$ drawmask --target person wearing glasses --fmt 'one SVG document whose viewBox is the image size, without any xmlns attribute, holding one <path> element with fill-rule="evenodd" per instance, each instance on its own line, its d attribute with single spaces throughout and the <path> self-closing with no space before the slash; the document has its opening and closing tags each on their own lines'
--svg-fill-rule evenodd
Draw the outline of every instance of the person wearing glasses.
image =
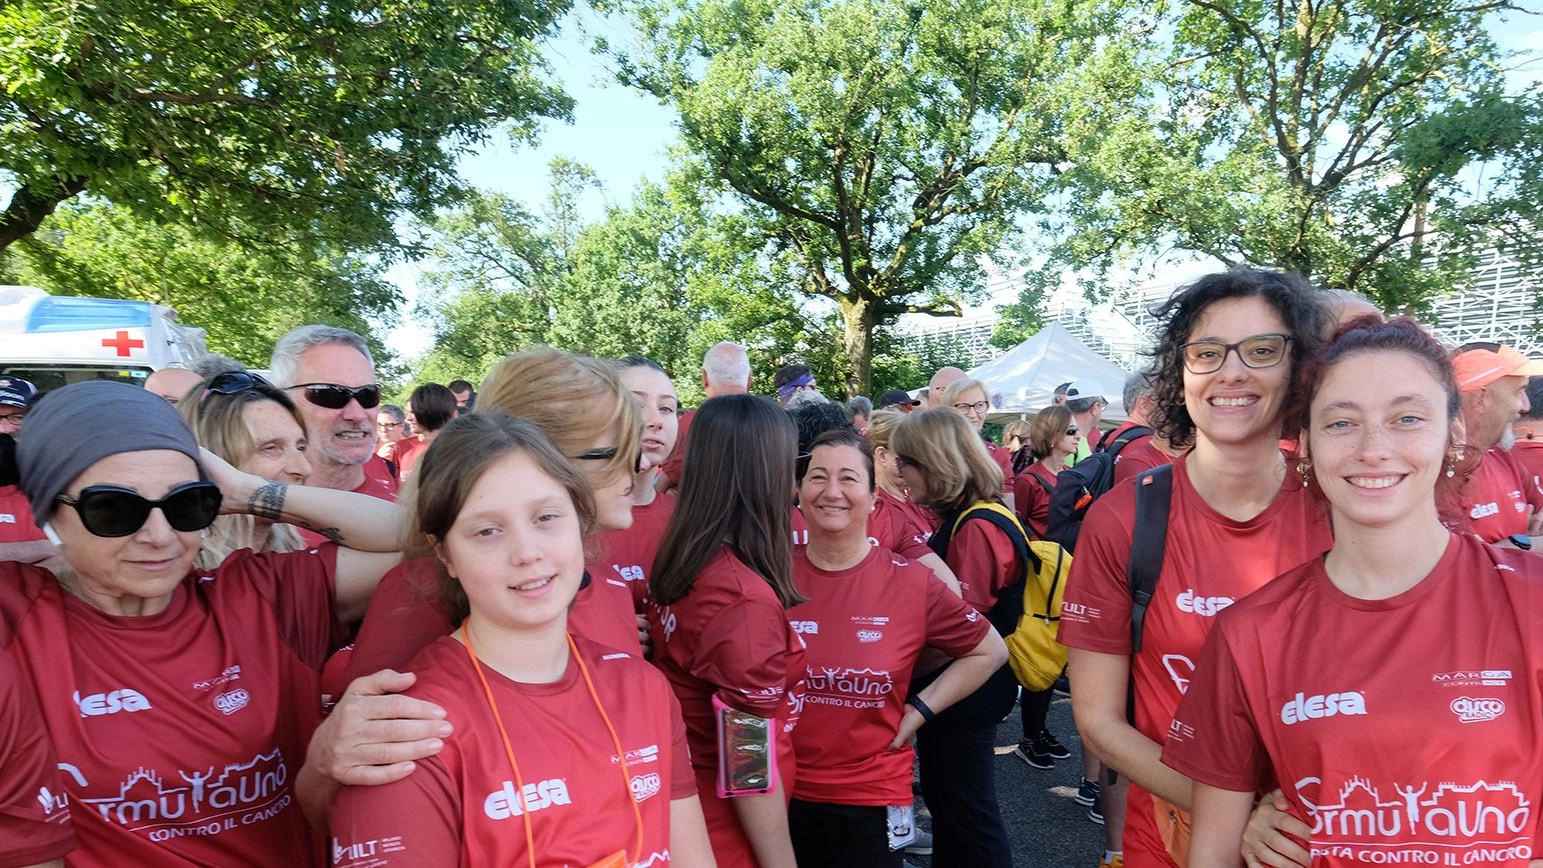
<svg viewBox="0 0 1543 868">
<path fill-rule="evenodd" d="M 1025 565 L 1009 533 L 986 520 L 958 521 L 963 513 L 976 505 L 1002 505 L 1003 474 L 988 454 L 973 424 L 959 411 L 947 406 L 905 415 L 892 429 L 889 443 L 898 469 L 913 499 L 942 518 L 928 545 L 943 559 L 960 583 L 963 601 L 990 618 L 1003 589 L 1024 577 Z M 924 726 L 917 735 L 922 791 L 933 817 L 933 865 L 1002 868 L 1012 865 L 1011 851 L 997 801 L 994 765 L 994 742 L 997 724 L 1010 712 L 1018 687 L 1011 669 L 1002 664 L 984 684 Z M 912 683 L 914 691 L 924 691 L 939 677 L 941 660 L 922 658 Z"/>
<path fill-rule="evenodd" d="M 975 432 L 980 435 L 992 406 L 984 382 L 967 377 L 952 382 L 943 393 L 941 406 L 949 407 L 963 414 Z M 1011 451 L 983 437 L 982 441 L 989 455 L 1002 471 L 1005 479 L 1012 479 L 1012 455 Z"/>
<path fill-rule="evenodd" d="M 1321 341 L 1329 317 L 1315 293 L 1296 275 L 1240 268 L 1206 276 L 1180 290 L 1159 312 L 1164 322 L 1153 357 L 1154 431 L 1181 456 L 1173 460 L 1164 554 L 1142 628 L 1139 652 L 1132 654 L 1132 595 L 1128 582 L 1138 487 L 1154 478 L 1146 474 L 1109 490 L 1087 512 L 1066 590 L 1058 638 L 1068 646 L 1073 707 L 1083 741 L 1104 764 L 1130 780 L 1122 862 L 1132 867 L 1184 865 L 1192 781 L 1160 762 L 1161 747 L 1218 613 L 1285 572 L 1321 556 L 1333 543 L 1325 508 L 1304 489 L 1300 474 L 1290 472 L 1279 441 L 1298 432 L 1286 429 L 1296 367 Z M 1133 697 L 1133 724 L 1127 718 L 1127 696 Z M 1112 865 L 1120 854 L 1110 850 L 1105 861 Z"/>
<path fill-rule="evenodd" d="M 376 424 L 378 445 L 375 453 L 390 464 L 397 463 L 398 444 L 412 436 L 411 426 L 406 423 L 406 414 L 402 407 L 392 404 L 381 404 L 376 415 Z"/>
<path fill-rule="evenodd" d="M 394 505 L 361 495 L 275 482 L 239 470 L 199 446 L 177 410 L 148 390 L 96 379 L 59 388 L 33 410 L 20 449 L 21 482 L 41 525 L 57 543 L 68 566 L 58 576 L 33 566 L 0 563 L 0 645 L 35 701 L 55 752 L 78 843 L 69 864 L 83 866 L 150 865 L 318 865 L 317 840 L 299 806 L 303 759 L 320 718 L 319 671 L 336 636 L 337 618 L 359 617 L 383 572 L 398 560 L 403 519 Z M 196 568 L 203 534 L 222 512 L 308 526 L 332 541 L 316 550 L 280 554 L 237 550 L 213 571 Z"/>
<path fill-rule="evenodd" d="M 303 420 L 290 397 L 258 375 L 243 371 L 217 375 L 187 392 L 178 407 L 201 445 L 241 471 L 272 481 L 295 485 L 305 484 L 311 471 Z M 228 514 L 220 516 L 207 531 L 196 564 L 201 569 L 213 570 L 238 548 L 259 552 L 290 552 L 307 547 L 294 527 L 257 516 Z"/>
<path fill-rule="evenodd" d="M 290 331 L 276 342 L 269 364 L 271 382 L 291 395 L 305 420 L 311 450 L 312 475 L 310 485 L 363 493 L 394 502 L 400 480 L 385 460 L 377 456 L 376 412 L 382 397 L 368 343 L 360 336 L 346 329 L 323 325 L 305 325 Z"/>
</svg>

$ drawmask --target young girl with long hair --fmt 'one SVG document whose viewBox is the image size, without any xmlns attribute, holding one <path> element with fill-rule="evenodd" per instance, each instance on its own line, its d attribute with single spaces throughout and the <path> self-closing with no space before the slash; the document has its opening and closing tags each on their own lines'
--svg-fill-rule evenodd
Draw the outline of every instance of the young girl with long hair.
<svg viewBox="0 0 1543 868">
<path fill-rule="evenodd" d="M 664 672 L 679 698 L 691 749 L 691 757 L 716 858 L 724 868 L 795 868 L 787 820 L 787 799 L 796 780 L 792 735 L 802 703 L 803 645 L 789 623 L 785 609 L 804 600 L 793 585 L 791 524 L 796 434 L 787 413 L 766 399 L 734 394 L 710 399 L 696 413 L 684 460 L 692 469 L 679 486 L 679 499 L 649 577 L 650 601 L 647 614 L 654 663 Z"/>
<path fill-rule="evenodd" d="M 330 811 L 334 866 L 359 866 L 480 864 L 542 868 L 565 866 L 712 865 L 676 702 L 665 680 L 644 661 L 569 633 L 568 613 L 585 572 L 585 540 L 595 529 L 595 506 L 585 480 L 532 424 L 484 410 L 450 423 L 419 461 L 411 503 L 415 540 L 437 560 L 442 594 L 458 628 L 421 651 L 411 664 L 418 677 L 408 695 L 440 705 L 456 732 L 442 750 L 394 784 L 345 788 Z"/>
</svg>

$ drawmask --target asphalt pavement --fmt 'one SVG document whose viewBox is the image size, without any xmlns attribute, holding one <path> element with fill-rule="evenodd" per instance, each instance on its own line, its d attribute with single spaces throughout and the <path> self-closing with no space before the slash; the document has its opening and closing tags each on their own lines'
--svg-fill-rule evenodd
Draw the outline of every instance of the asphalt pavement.
<svg viewBox="0 0 1543 868">
<path fill-rule="evenodd" d="M 1088 820 L 1088 809 L 1072 801 L 1081 779 L 1081 745 L 1073 725 L 1069 698 L 1056 693 L 1048 718 L 1048 729 L 1074 754 L 1070 759 L 1058 761 L 1054 770 L 1033 769 L 1011 752 L 1021 737 L 1022 728 L 1017 706 L 998 729 L 997 783 L 999 802 L 1013 848 L 1015 868 L 1098 868 L 1105 846 L 1104 827 Z M 927 857 L 907 856 L 910 865 L 925 868 L 931 864 Z M 918 809 L 924 823 L 930 820 L 918 797 Z"/>
</svg>

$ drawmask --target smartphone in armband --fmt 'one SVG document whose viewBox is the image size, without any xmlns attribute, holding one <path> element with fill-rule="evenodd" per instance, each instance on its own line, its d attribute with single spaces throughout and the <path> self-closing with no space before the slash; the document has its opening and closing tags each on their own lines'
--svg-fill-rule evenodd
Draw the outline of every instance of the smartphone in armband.
<svg viewBox="0 0 1543 868">
<path fill-rule="evenodd" d="M 775 751 L 775 719 L 764 718 L 729 706 L 714 696 L 713 705 L 717 725 L 719 754 L 716 787 L 718 796 L 722 798 L 763 794 L 776 790 L 778 778 Z"/>
</svg>

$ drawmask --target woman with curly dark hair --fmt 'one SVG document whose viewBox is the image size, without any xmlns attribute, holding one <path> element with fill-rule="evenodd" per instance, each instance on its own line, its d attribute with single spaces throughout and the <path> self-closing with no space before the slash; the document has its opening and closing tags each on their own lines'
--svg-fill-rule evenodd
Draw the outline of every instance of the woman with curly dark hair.
<svg viewBox="0 0 1543 868">
<path fill-rule="evenodd" d="M 1191 780 L 1160 763 L 1160 748 L 1216 613 L 1275 577 L 1327 551 L 1332 540 L 1323 504 L 1308 495 L 1280 449 L 1280 438 L 1298 433 L 1284 428 L 1294 396 L 1293 375 L 1304 355 L 1319 344 L 1328 319 L 1315 293 L 1298 276 L 1246 268 L 1206 276 L 1181 290 L 1158 312 L 1166 322 L 1154 353 L 1155 430 L 1176 450 L 1186 450 L 1168 470 L 1151 471 L 1108 492 L 1087 513 L 1065 597 L 1059 638 L 1070 648 L 1074 711 L 1085 743 L 1106 765 L 1132 780 L 1124 839 L 1125 865 L 1178 867 L 1187 846 Z M 1137 489 L 1171 481 L 1164 550 L 1155 588 L 1140 628 L 1139 651 L 1133 651 L 1132 600 L 1127 574 L 1137 516 Z M 1127 696 L 1132 697 L 1132 722 L 1127 717 Z"/>
</svg>

